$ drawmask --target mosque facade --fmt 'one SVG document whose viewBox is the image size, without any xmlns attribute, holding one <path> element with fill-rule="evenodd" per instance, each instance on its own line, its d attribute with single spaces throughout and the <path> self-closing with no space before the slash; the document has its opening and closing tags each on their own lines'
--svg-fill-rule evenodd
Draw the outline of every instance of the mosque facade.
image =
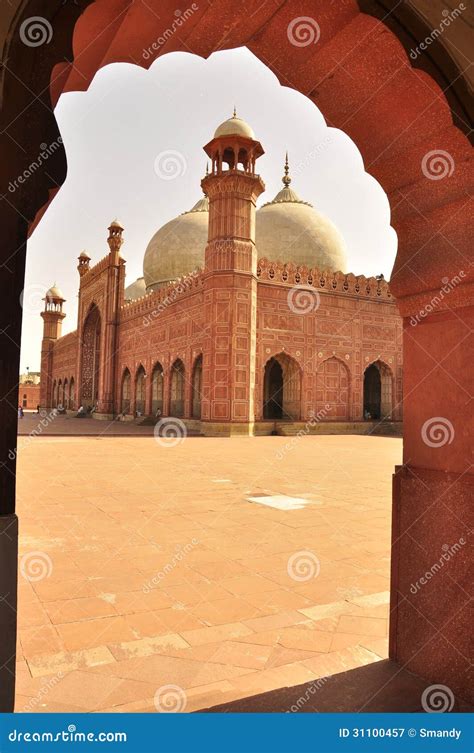
<svg viewBox="0 0 474 753">
<path fill-rule="evenodd" d="M 94 265 L 84 250 L 78 260 L 79 285 L 77 330 L 61 337 L 65 299 L 56 284 L 46 293 L 41 358 L 41 407 L 90 411 L 95 419 L 148 420 L 179 423 L 205 435 L 263 434 L 305 425 L 309 431 L 329 422 L 334 430 L 367 421 L 390 422 L 402 420 L 402 322 L 384 277 L 369 278 L 347 272 L 345 242 L 333 223 L 300 198 L 292 187 L 287 159 L 282 189 L 257 211 L 256 202 L 266 187 L 255 166 L 264 150 L 248 124 L 235 115 L 220 125 L 205 149 L 211 165 L 201 184 L 204 195 L 193 208 L 162 226 L 150 240 L 144 256 L 143 277 L 125 286 L 126 263 L 122 255 L 124 227 L 116 220 L 108 227 L 108 254 Z"/>
</svg>

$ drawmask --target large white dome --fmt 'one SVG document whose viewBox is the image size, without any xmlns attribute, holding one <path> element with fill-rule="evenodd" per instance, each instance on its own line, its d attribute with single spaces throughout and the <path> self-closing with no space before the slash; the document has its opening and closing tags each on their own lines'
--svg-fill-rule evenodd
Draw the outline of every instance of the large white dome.
<svg viewBox="0 0 474 753">
<path fill-rule="evenodd" d="M 207 197 L 202 197 L 191 210 L 177 217 L 164 225 L 154 235 L 147 246 L 143 263 L 143 270 L 146 288 L 149 291 L 167 284 L 171 281 L 190 273 L 204 265 L 204 255 L 208 232 L 208 202 Z"/>
<path fill-rule="evenodd" d="M 342 236 L 334 224 L 324 215 L 318 212 L 308 203 L 300 200 L 297 194 L 286 185 L 277 195 L 272 202 L 268 203 L 258 210 L 256 216 L 256 242 L 258 257 L 285 263 L 291 262 L 297 265 L 304 265 L 308 267 L 316 267 L 322 270 L 347 272 L 347 260 L 345 243 Z"/>
</svg>

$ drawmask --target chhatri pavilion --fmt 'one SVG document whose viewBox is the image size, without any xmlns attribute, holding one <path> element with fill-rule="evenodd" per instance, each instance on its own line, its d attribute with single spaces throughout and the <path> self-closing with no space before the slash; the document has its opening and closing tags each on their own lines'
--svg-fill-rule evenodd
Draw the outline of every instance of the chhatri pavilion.
<svg viewBox="0 0 474 753">
<path fill-rule="evenodd" d="M 41 361 L 41 406 L 91 410 L 95 419 L 143 420 L 175 417 L 204 435 L 263 434 L 305 423 L 310 429 L 330 422 L 336 431 L 370 420 L 388 422 L 402 419 L 402 323 L 384 277 L 368 278 L 348 272 L 345 243 L 337 227 L 292 188 L 287 157 L 282 186 L 274 198 L 257 210 L 256 201 L 266 187 L 255 166 L 264 151 L 250 126 L 235 114 L 220 125 L 205 148 L 211 165 L 201 183 L 204 195 L 195 205 L 157 230 L 145 250 L 142 277 L 125 287 L 126 263 L 122 253 L 124 227 L 115 219 L 108 228 L 108 254 L 94 265 L 85 250 L 79 255 L 79 295 L 77 329 L 61 337 L 64 298 L 56 284 L 46 293 Z"/>
</svg>

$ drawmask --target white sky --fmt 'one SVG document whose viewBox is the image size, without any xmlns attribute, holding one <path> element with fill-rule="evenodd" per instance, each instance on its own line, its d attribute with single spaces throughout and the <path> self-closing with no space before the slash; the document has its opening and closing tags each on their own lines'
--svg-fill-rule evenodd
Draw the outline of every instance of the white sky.
<svg viewBox="0 0 474 753">
<path fill-rule="evenodd" d="M 39 370 L 42 331 L 41 300 L 47 288 L 56 281 L 66 298 L 63 334 L 76 328 L 78 276 L 77 255 L 86 248 L 94 263 L 107 254 L 107 226 L 117 216 L 125 227 L 123 253 L 127 263 L 127 284 L 142 275 L 142 262 L 147 243 L 159 227 L 194 204 L 201 197 L 200 180 L 205 171 L 206 157 L 201 147 L 211 139 L 216 126 L 231 115 L 235 103 L 238 115 L 248 121 L 267 153 L 260 159 L 258 169 L 267 186 L 260 203 L 270 200 L 280 188 L 285 150 L 289 151 L 292 188 L 334 222 L 344 236 L 348 252 L 348 269 L 356 274 L 374 275 L 382 272 L 389 279 L 396 251 L 396 234 L 390 226 L 389 204 L 381 186 L 364 171 L 361 155 L 353 142 L 342 131 L 327 128 L 322 114 L 309 99 L 294 90 L 280 86 L 274 74 L 245 48 L 215 53 L 207 61 L 188 53 L 172 53 L 159 58 L 148 71 L 130 64 L 114 64 L 99 71 L 87 92 L 62 95 L 55 111 L 68 159 L 68 178 L 28 243 L 27 265 L 25 282 L 21 369 Z M 166 180 L 154 171 L 158 154 L 170 150 L 177 152 L 178 176 Z"/>
</svg>

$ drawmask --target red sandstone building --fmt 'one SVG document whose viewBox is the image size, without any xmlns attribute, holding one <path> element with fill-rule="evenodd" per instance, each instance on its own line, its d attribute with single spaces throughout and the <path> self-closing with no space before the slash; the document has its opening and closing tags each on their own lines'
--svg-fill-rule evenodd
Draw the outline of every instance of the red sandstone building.
<svg viewBox="0 0 474 753">
<path fill-rule="evenodd" d="M 48 292 L 45 303 L 41 366 L 41 407 L 94 408 L 94 418 L 177 417 L 207 435 L 270 433 L 281 422 L 319 424 L 326 421 L 346 426 L 365 419 L 401 421 L 402 376 L 401 321 L 386 281 L 347 273 L 344 241 L 335 226 L 292 190 L 287 161 L 282 188 L 274 199 L 256 211 L 256 200 L 266 187 L 254 168 L 263 150 L 249 125 L 235 115 L 220 125 L 205 150 L 213 165 L 201 183 L 205 196 L 189 211 L 161 227 L 151 240 L 144 257 L 144 276 L 125 289 L 125 261 L 122 256 L 123 226 L 116 220 L 109 226 L 109 253 L 93 267 L 85 251 L 79 257 L 79 298 L 77 330 L 61 337 L 64 297 L 55 285 Z"/>
</svg>

